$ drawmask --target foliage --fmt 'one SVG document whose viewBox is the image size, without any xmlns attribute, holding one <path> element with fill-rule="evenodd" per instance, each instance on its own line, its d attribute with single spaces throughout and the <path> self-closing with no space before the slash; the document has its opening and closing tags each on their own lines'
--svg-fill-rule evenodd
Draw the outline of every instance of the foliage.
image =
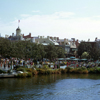
<svg viewBox="0 0 100 100">
<path fill-rule="evenodd" d="M 38 71 L 36 70 L 32 70 L 32 74 L 35 75 L 39 74 L 38 73 Z"/>
<path fill-rule="evenodd" d="M 89 57 L 89 53 L 87 52 L 83 52 L 81 58 L 88 58 Z"/>
<path fill-rule="evenodd" d="M 26 78 L 27 77 L 27 73 L 21 73 L 19 74 L 15 77 L 22 78 Z"/>
<path fill-rule="evenodd" d="M 28 72 L 27 75 L 27 77 L 32 77 L 32 73 Z"/>
<path fill-rule="evenodd" d="M 0 69 L 0 75 L 2 73 L 6 73 L 6 72 Z"/>
<path fill-rule="evenodd" d="M 87 57 L 88 58 L 92 58 L 93 60 L 97 60 L 98 59 L 100 55 L 100 50 L 98 46 L 100 44 L 95 42 L 94 43 L 84 42 L 84 41 L 80 43 L 78 47 L 78 52 L 77 50 L 78 56 L 82 57 L 81 56 L 84 58 Z M 87 55 L 83 53 L 85 52 L 89 53 Z"/>
<path fill-rule="evenodd" d="M 64 74 L 67 73 L 67 69 L 60 69 L 58 70 L 62 73 L 60 74 Z"/>
<path fill-rule="evenodd" d="M 17 71 L 27 72 L 26 71 L 26 69 L 21 67 L 16 69 L 18 70 Z"/>
<path fill-rule="evenodd" d="M 83 54 L 81 53 L 88 52 L 90 54 L 92 47 L 93 46 L 89 43 L 85 42 L 81 42 L 78 47 L 78 55 L 81 56 Z"/>
<path fill-rule="evenodd" d="M 44 59 L 42 58 L 47 58 L 51 60 L 53 60 L 57 58 L 58 57 L 63 57 L 64 53 L 62 48 L 59 47 L 59 48 L 54 45 L 50 45 L 52 44 L 45 46 L 41 44 L 32 43 L 29 41 L 15 41 L 13 42 L 9 40 L 4 38 L 0 38 L 0 55 L 3 57 L 8 57 L 6 58 L 14 57 L 27 59 L 30 58 L 34 58 L 35 62 L 36 60 L 35 64 L 39 59 L 40 61 Z"/>
<path fill-rule="evenodd" d="M 45 69 L 49 69 L 49 66 L 47 65 L 43 65 L 43 67 L 41 68 Z"/>
</svg>

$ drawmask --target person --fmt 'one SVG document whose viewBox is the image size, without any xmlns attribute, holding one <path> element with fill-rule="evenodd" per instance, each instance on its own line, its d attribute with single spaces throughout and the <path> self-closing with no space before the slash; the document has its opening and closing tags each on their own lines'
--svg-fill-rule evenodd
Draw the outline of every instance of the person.
<svg viewBox="0 0 100 100">
<path fill-rule="evenodd" d="M 68 66 L 68 61 L 67 63 L 67 68 Z"/>
<path fill-rule="evenodd" d="M 4 70 L 6 66 L 6 65 L 4 62 Z"/>
</svg>

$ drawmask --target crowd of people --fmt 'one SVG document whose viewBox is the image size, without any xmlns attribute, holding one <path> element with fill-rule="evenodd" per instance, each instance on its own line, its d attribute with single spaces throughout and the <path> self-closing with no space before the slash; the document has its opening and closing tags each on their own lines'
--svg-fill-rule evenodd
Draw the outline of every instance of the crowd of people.
<svg viewBox="0 0 100 100">
<path fill-rule="evenodd" d="M 26 68 L 30 68 L 34 66 L 34 64 L 33 59 L 24 60 L 24 59 L 11 58 L 11 59 L 6 58 L 2 58 L 1 60 L 0 58 L 0 68 L 3 69 L 1 68 L 8 69 L 13 69 L 17 66 L 25 66 Z"/>
<path fill-rule="evenodd" d="M 62 61 L 59 63 L 64 64 L 68 67 L 75 67 L 73 68 L 82 67 L 90 68 L 93 67 L 98 67 L 99 65 L 99 61 L 75 61 L 71 60 L 73 61 L 68 61 L 64 62 Z"/>
<path fill-rule="evenodd" d="M 97 61 L 75 61 L 71 60 L 73 61 L 56 61 L 51 64 L 50 64 L 49 60 L 48 62 L 46 61 L 42 62 L 42 64 L 40 64 L 42 66 L 44 64 L 50 65 L 49 66 L 49 67 L 53 66 L 54 69 L 60 68 L 60 66 L 66 65 L 66 67 L 75 67 L 73 68 L 82 67 L 86 67 L 87 68 L 92 67 L 99 66 L 99 60 Z M 17 67 L 15 66 L 23 66 L 27 68 L 33 68 L 34 66 L 34 60 L 32 59 L 26 59 L 28 60 L 23 59 L 11 58 L 10 59 L 6 58 L 2 58 L 1 60 L 0 58 L 0 69 L 13 69 Z M 39 65 L 39 61 L 38 63 Z"/>
</svg>

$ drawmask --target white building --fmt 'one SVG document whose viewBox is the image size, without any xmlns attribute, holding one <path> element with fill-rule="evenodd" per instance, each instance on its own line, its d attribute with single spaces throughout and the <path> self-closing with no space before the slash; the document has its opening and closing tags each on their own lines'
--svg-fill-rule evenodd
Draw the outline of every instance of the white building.
<svg viewBox="0 0 100 100">
<path fill-rule="evenodd" d="M 36 38 L 36 43 L 46 45 L 52 44 L 55 45 L 59 45 L 59 43 L 57 43 L 56 39 L 52 38 L 54 39 L 51 39 L 50 36 L 45 37 L 43 36 L 38 36 L 37 40 Z"/>
</svg>

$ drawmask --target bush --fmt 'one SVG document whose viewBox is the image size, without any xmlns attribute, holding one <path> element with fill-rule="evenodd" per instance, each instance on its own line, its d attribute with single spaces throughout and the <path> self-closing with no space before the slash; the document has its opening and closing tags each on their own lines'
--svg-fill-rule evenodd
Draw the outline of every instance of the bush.
<svg viewBox="0 0 100 100">
<path fill-rule="evenodd" d="M 21 68 L 17 68 L 17 71 L 21 71 L 25 72 L 26 71 L 25 68 L 19 67 Z"/>
<path fill-rule="evenodd" d="M 96 72 L 99 73 L 100 73 L 100 68 L 96 68 Z"/>
<path fill-rule="evenodd" d="M 68 67 L 64 68 L 66 69 L 68 73 L 71 72 L 71 71 L 73 68 Z"/>
<path fill-rule="evenodd" d="M 89 71 L 89 73 L 96 73 L 96 72 L 95 68 L 90 68 Z"/>
<path fill-rule="evenodd" d="M 16 77 L 21 78 L 26 78 L 27 74 L 25 73 L 21 73 L 16 76 Z"/>
<path fill-rule="evenodd" d="M 83 74 L 88 74 L 88 70 L 83 70 Z"/>
<path fill-rule="evenodd" d="M 0 73 L 6 73 L 6 72 L 0 69 Z"/>
<path fill-rule="evenodd" d="M 27 73 L 27 77 L 32 77 L 32 73 Z"/>
<path fill-rule="evenodd" d="M 62 73 L 60 74 L 64 74 L 67 73 L 67 69 L 60 69 L 58 70 Z"/>
<path fill-rule="evenodd" d="M 45 69 L 49 69 L 49 66 L 47 65 L 43 65 L 43 67 L 41 68 Z"/>
<path fill-rule="evenodd" d="M 36 70 L 32 70 L 32 74 L 35 75 L 39 74 L 38 73 L 38 71 Z"/>
<path fill-rule="evenodd" d="M 31 68 L 26 68 L 24 69 L 28 72 L 32 72 L 34 70 Z"/>
<path fill-rule="evenodd" d="M 54 70 L 54 74 L 61 74 L 61 71 L 57 70 Z"/>
</svg>

